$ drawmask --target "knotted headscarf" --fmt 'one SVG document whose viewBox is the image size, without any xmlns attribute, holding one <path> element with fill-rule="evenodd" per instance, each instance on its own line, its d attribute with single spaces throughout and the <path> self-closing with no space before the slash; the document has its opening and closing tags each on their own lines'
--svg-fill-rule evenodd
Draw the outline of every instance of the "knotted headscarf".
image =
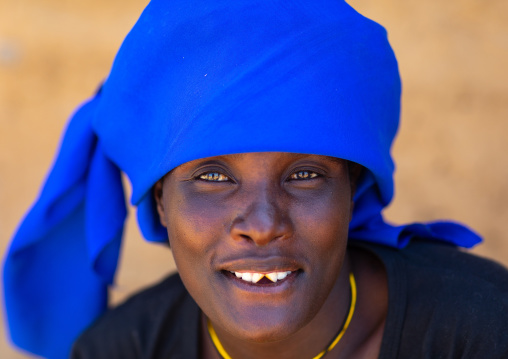
<svg viewBox="0 0 508 359">
<path fill-rule="evenodd" d="M 168 236 L 159 222 L 151 192 L 154 183 L 175 167 L 190 160 L 226 154 L 274 151 L 325 155 L 346 159 L 360 164 L 366 169 L 356 191 L 354 212 L 350 227 L 350 239 L 370 241 L 401 248 L 414 236 L 470 247 L 479 242 L 479 237 L 461 225 L 445 222 L 394 226 L 384 222 L 381 212 L 393 197 L 393 162 L 389 150 L 398 127 L 401 87 L 396 59 L 381 26 L 359 14 L 342 0 L 285 1 L 273 0 L 152 0 L 121 46 L 109 75 L 99 92 L 81 106 L 71 118 L 55 163 L 39 197 L 14 236 L 4 267 L 4 292 L 11 337 L 17 345 L 36 354 L 52 358 L 67 358 L 72 343 L 83 329 L 107 309 L 107 287 L 114 279 L 126 210 L 120 172 L 125 172 L 133 187 L 131 203 L 138 207 L 138 221 L 142 233 L 148 241 L 165 242 Z"/>
</svg>

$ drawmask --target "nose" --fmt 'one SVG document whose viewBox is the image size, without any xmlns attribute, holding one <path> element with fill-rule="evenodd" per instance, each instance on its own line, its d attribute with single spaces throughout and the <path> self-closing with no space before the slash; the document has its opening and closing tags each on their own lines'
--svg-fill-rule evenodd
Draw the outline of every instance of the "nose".
<svg viewBox="0 0 508 359">
<path fill-rule="evenodd" d="M 275 240 L 279 240 L 286 239 L 292 236 L 293 231 L 291 222 L 287 215 L 286 210 L 283 203 L 277 203 L 276 199 L 268 193 L 257 193 L 252 196 L 253 198 L 245 208 L 245 210 L 234 219 L 231 228 L 231 235 L 233 239 L 241 241 L 244 240 L 251 241 L 257 246 L 264 246 Z"/>
</svg>

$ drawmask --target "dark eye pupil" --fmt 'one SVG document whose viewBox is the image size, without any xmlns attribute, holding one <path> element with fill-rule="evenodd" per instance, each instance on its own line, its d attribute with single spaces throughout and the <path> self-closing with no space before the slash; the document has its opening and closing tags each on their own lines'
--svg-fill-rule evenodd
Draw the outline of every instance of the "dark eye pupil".
<svg viewBox="0 0 508 359">
<path fill-rule="evenodd" d="M 298 177 L 304 179 L 308 178 L 309 176 L 309 172 L 307 171 L 302 171 L 298 172 Z"/>
</svg>

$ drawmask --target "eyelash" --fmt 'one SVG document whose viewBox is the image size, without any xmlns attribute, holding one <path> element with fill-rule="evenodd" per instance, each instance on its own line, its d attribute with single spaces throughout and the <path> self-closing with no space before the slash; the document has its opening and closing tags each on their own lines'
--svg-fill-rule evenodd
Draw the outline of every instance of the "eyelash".
<svg viewBox="0 0 508 359">
<path fill-rule="evenodd" d="M 229 177 L 219 172 L 207 172 L 197 176 L 196 179 L 203 181 L 212 182 L 227 182 L 231 180 Z M 288 181 L 299 180 L 308 180 L 316 178 L 320 176 L 318 173 L 312 171 L 302 170 L 292 173 L 289 177 Z"/>
</svg>

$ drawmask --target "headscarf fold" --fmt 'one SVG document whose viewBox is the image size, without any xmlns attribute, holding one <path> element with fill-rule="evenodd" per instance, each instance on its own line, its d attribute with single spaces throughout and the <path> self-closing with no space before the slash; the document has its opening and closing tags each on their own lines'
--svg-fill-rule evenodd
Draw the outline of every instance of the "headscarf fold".
<svg viewBox="0 0 508 359">
<path fill-rule="evenodd" d="M 83 105 L 75 114 L 70 122 L 60 148 L 59 154 L 38 199 L 17 230 L 4 263 L 4 287 L 5 303 L 11 336 L 15 344 L 26 350 L 45 357 L 54 358 L 67 357 L 72 343 L 81 329 L 89 325 L 91 321 L 107 309 L 107 285 L 112 283 L 116 267 L 126 210 L 120 173 L 117 167 L 103 155 L 100 142 L 90 126 L 100 94 Z"/>
<path fill-rule="evenodd" d="M 359 14 L 342 0 L 294 1 L 232 0 L 152 0 L 125 40 L 102 89 L 76 112 L 68 125 L 58 156 L 39 197 L 15 234 L 4 264 L 4 294 L 11 336 L 15 344 L 36 354 L 52 358 L 67 358 L 73 340 L 107 307 L 107 287 L 113 280 L 118 258 L 126 210 L 120 172 L 127 174 L 133 189 L 131 203 L 138 207 L 138 222 L 145 239 L 165 243 L 168 236 L 158 220 L 151 189 L 155 182 L 178 165 L 195 159 L 235 153 L 276 151 L 328 155 L 359 163 L 366 169 L 358 185 L 350 231 L 350 240 L 365 240 L 401 248 L 414 236 L 471 248 L 480 238 L 465 227 L 448 222 L 394 226 L 384 221 L 381 212 L 393 197 L 393 162 L 389 151 L 399 122 L 401 87 L 396 59 L 382 27 Z"/>
</svg>

